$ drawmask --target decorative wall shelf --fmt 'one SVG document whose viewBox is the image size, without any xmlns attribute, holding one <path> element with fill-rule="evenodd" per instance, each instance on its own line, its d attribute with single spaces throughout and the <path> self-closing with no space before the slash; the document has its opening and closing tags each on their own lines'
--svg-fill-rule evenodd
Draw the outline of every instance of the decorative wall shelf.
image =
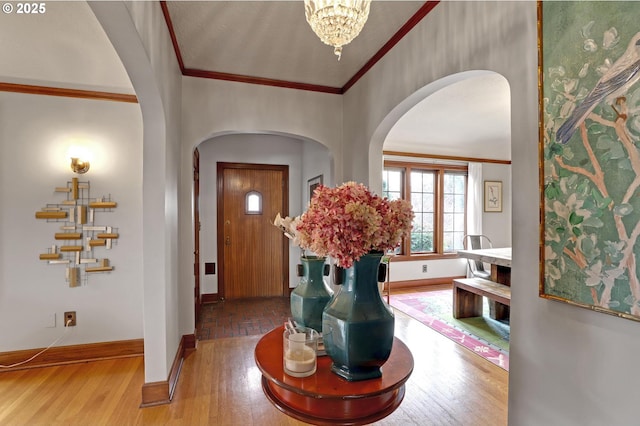
<svg viewBox="0 0 640 426">
<path fill-rule="evenodd" d="M 51 246 L 47 252 L 39 255 L 39 259 L 46 261 L 50 264 L 59 264 L 66 265 L 66 280 L 70 287 L 77 287 L 86 282 L 90 273 L 109 272 L 114 269 L 108 258 L 97 258 L 94 254 L 94 249 L 111 249 L 119 237 L 117 229 L 111 226 L 104 226 L 96 225 L 95 220 L 96 211 L 107 212 L 117 207 L 117 203 L 106 197 L 90 199 L 90 182 L 81 182 L 75 177 L 64 187 L 56 187 L 54 192 L 66 194 L 66 199 L 58 203 L 48 204 L 35 214 L 36 219 L 44 219 L 48 222 L 60 224 L 60 232 L 54 233 L 54 239 L 58 243 Z"/>
</svg>

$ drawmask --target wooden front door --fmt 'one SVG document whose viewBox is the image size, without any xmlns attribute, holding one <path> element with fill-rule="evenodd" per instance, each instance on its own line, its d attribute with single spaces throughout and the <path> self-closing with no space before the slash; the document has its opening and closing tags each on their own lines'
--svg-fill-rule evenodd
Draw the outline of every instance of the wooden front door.
<svg viewBox="0 0 640 426">
<path fill-rule="evenodd" d="M 288 211 L 288 166 L 228 163 L 218 163 L 217 177 L 218 183 L 218 252 L 220 269 L 219 282 L 219 297 L 230 299 L 252 297 L 283 296 L 288 294 L 288 246 L 282 234 L 272 223 L 277 213 L 285 216 Z"/>
</svg>

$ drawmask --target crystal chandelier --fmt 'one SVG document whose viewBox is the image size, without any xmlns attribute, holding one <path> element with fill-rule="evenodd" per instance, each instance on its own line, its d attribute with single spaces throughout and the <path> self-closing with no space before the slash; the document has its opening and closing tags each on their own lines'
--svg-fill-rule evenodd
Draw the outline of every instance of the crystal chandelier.
<svg viewBox="0 0 640 426">
<path fill-rule="evenodd" d="M 326 44 L 334 47 L 334 52 L 340 61 L 343 46 L 349 43 L 359 34 L 368 18 L 371 0 L 304 0 L 306 20 L 319 38 Z"/>
</svg>

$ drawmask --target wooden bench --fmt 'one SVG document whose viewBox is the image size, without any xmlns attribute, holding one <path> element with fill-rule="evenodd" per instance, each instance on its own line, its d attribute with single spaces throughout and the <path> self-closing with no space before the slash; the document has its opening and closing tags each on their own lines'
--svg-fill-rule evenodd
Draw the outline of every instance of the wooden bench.
<svg viewBox="0 0 640 426">
<path fill-rule="evenodd" d="M 492 316 L 495 319 L 509 319 L 510 293 L 510 287 L 506 285 L 480 278 L 462 278 L 453 280 L 453 318 L 460 318 L 483 316 L 483 296 L 495 302 L 495 311 Z"/>
</svg>

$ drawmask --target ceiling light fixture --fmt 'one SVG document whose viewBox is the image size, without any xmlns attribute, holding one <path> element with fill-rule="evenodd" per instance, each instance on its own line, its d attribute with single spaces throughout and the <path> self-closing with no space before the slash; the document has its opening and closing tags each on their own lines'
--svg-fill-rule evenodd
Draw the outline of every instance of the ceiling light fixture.
<svg viewBox="0 0 640 426">
<path fill-rule="evenodd" d="M 371 0 L 304 0 L 305 6 L 305 15 L 307 21 L 317 36 L 326 44 L 334 47 L 334 52 L 340 61 L 343 46 L 350 43 L 359 34 L 367 20 L 369 12 Z"/>
</svg>

